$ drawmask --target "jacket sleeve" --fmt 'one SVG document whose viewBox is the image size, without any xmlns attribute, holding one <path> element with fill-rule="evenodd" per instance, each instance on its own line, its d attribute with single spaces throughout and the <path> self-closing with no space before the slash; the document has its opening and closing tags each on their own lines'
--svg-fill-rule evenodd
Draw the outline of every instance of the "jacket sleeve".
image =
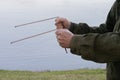
<svg viewBox="0 0 120 80">
<path fill-rule="evenodd" d="M 106 23 L 100 24 L 100 26 L 96 27 L 90 27 L 88 24 L 84 23 L 78 23 L 80 24 L 72 23 L 71 21 L 71 25 L 69 29 L 69 30 L 75 34 L 80 34 L 93 33 L 101 33 L 112 32 L 116 22 L 116 16 L 117 18 L 116 14 L 116 10 L 117 6 L 115 5 L 118 3 L 115 2 L 109 13 L 107 17 Z"/>
<path fill-rule="evenodd" d="M 116 26 L 114 25 L 120 26 L 120 25 L 117 24 L 116 24 L 115 20 L 116 21 L 114 10 L 115 10 L 115 5 L 113 6 L 109 14 L 107 19 L 106 24 L 102 24 L 98 27 L 93 28 L 88 26 L 87 24 L 83 23 L 78 24 L 72 23 L 71 28 L 70 26 L 70 31 L 74 33 L 76 35 L 72 38 L 70 46 L 70 49 L 72 53 L 77 55 L 81 55 L 81 57 L 87 60 L 91 60 L 96 62 L 103 63 L 120 61 L 120 33 L 114 32 L 112 32 L 114 27 Z M 120 20 L 117 21 L 120 24 Z M 82 35 L 77 35 L 80 34 Z"/>
<path fill-rule="evenodd" d="M 104 23 L 103 24 L 99 24 L 101 25 L 99 26 L 92 27 L 85 23 L 78 23 L 80 24 L 72 23 L 71 21 L 71 27 L 69 29 L 72 33 L 76 34 L 80 34 L 93 33 L 99 33 L 103 34 L 101 33 L 112 32 L 113 30 L 113 25 L 112 27 L 113 24 L 108 27 L 108 25 Z"/>
<path fill-rule="evenodd" d="M 116 33 L 111 32 L 102 34 L 96 33 L 91 33 L 80 35 L 75 35 L 72 39 L 70 46 L 71 47 L 71 51 L 72 53 L 77 55 L 81 55 L 82 57 L 83 58 L 87 60 L 91 60 L 96 62 L 103 63 L 120 61 L 120 33 Z"/>
</svg>

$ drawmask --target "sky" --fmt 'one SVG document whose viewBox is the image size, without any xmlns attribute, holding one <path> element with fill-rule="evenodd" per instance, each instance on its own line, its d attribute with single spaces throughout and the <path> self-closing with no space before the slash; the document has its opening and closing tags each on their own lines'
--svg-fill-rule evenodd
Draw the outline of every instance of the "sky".
<svg viewBox="0 0 120 80">
<path fill-rule="evenodd" d="M 79 23 L 80 22 L 85 22 L 89 24 L 91 26 L 97 26 L 105 22 L 108 13 L 111 7 L 115 0 L 0 0 L 0 17 L 1 21 L 0 26 L 0 37 L 1 41 L 0 43 L 1 47 L 0 52 L 0 69 L 11 69 L 16 70 L 14 69 L 25 70 L 35 70 L 56 69 L 54 70 L 63 69 L 72 69 L 85 68 L 89 66 L 91 68 L 99 67 L 103 67 L 103 65 L 94 63 L 94 62 L 84 60 L 79 56 L 72 55 L 69 51 L 69 54 L 66 54 L 63 48 L 61 48 L 57 42 L 54 32 L 47 34 L 34 38 L 27 40 L 11 45 L 10 42 L 19 39 L 32 35 L 40 33 L 48 30 L 55 29 L 54 20 L 47 21 L 42 23 L 39 23 L 22 27 L 20 28 L 14 28 L 14 26 L 20 24 L 34 21 L 43 19 L 57 16 L 64 17 L 73 22 Z"/>
</svg>

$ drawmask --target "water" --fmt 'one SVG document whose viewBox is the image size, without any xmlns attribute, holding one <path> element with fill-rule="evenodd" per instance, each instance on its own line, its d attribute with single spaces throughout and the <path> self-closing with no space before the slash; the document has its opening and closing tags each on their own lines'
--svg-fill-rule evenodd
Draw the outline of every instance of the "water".
<svg viewBox="0 0 120 80">
<path fill-rule="evenodd" d="M 54 32 L 37 37 L 14 44 L 11 45 L 10 42 L 25 37 L 43 32 L 48 30 L 55 29 L 54 22 L 54 20 L 47 21 L 42 23 L 39 23 L 15 29 L 14 26 L 23 23 L 39 20 L 46 18 L 52 17 L 59 16 L 65 17 L 73 22 L 86 22 L 91 25 L 98 25 L 103 22 L 105 22 L 106 16 L 113 2 L 114 1 L 110 1 L 98 0 L 98 3 L 94 0 L 93 0 L 87 3 L 84 1 L 80 0 L 78 5 L 78 1 L 76 0 L 74 2 L 70 0 L 57 0 L 46 3 L 39 0 L 31 1 L 33 0 L 16 0 L 18 1 L 12 0 L 11 1 L 5 0 L 1 0 L 0 3 L 1 4 L 0 11 L 0 17 L 1 21 L 0 26 L 1 27 L 0 32 L 0 40 L 1 38 L 0 46 L 1 44 L 0 51 L 0 69 L 15 70 L 31 70 L 35 71 L 50 70 L 67 70 L 85 68 L 105 68 L 105 64 L 98 64 L 91 61 L 89 61 L 83 60 L 80 56 L 72 55 L 68 49 L 68 53 L 69 52 L 67 55 L 64 49 L 60 47 L 56 40 L 56 36 L 55 36 Z M 96 13 L 93 12 L 97 11 L 96 12 Z"/>
</svg>

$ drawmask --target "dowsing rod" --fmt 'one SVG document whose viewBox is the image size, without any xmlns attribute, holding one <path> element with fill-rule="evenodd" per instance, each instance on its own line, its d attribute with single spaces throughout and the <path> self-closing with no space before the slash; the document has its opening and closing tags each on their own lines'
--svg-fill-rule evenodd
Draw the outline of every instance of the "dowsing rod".
<svg viewBox="0 0 120 80">
<path fill-rule="evenodd" d="M 52 29 L 54 30 L 51 30 L 41 33 L 34 35 L 24 38 L 10 42 L 12 44 L 25 40 L 35 37 L 48 33 L 55 31 L 57 29 Z M 49 18 L 41 20 L 36 21 L 23 24 L 17 25 L 16 24 L 15 28 L 28 25 L 36 23 L 45 21 L 57 18 L 58 17 L 51 17 L 53 18 Z M 66 53 L 68 53 L 66 47 L 65 49 Z M 62 23 L 63 27 L 65 26 L 63 25 Z"/>
<path fill-rule="evenodd" d="M 45 19 L 32 22 L 22 24 L 18 25 L 15 26 L 15 28 L 28 25 L 36 23 L 42 22 L 53 19 L 58 18 L 56 17 L 51 17 L 53 18 L 49 18 Z"/>
</svg>

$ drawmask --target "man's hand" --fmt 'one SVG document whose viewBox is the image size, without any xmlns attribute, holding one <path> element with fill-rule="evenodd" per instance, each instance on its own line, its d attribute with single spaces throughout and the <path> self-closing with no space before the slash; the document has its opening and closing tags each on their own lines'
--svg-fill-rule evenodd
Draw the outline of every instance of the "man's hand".
<svg viewBox="0 0 120 80">
<path fill-rule="evenodd" d="M 69 30 L 65 29 L 57 29 L 56 34 L 57 39 L 61 47 L 66 48 L 70 48 L 70 43 L 73 36 L 73 32 L 72 34 Z"/>
<path fill-rule="evenodd" d="M 57 29 L 64 29 L 62 28 L 67 29 L 70 27 L 71 23 L 71 22 L 64 18 L 59 17 L 55 19 L 55 24 Z"/>
</svg>

